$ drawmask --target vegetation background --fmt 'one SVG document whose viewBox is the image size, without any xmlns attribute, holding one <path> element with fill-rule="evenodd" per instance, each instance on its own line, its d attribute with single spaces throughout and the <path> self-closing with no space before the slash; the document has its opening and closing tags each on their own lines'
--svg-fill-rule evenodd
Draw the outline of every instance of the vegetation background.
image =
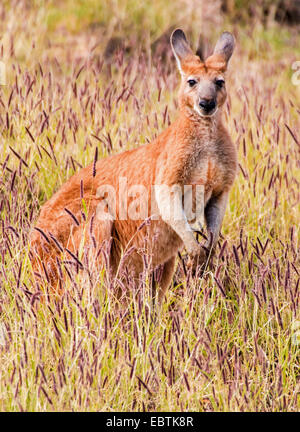
<svg viewBox="0 0 300 432">
<path fill-rule="evenodd" d="M 298 411 L 300 403 L 299 229 L 300 211 L 300 133 L 299 106 L 300 86 L 292 82 L 294 61 L 300 61 L 299 25 L 297 21 L 297 1 L 267 1 L 135 0 L 32 0 L 4 1 L 0 4 L 0 56 L 6 67 L 6 84 L 0 88 L 0 411 L 186 411 Z M 202 279 L 192 278 L 179 258 L 177 274 L 162 309 L 158 325 L 151 320 L 148 280 L 146 273 L 137 292 L 125 306 L 115 298 L 112 282 L 107 272 L 97 273 L 89 262 L 84 262 L 84 271 L 67 271 L 64 298 L 60 302 L 47 291 L 47 275 L 37 284 L 34 279 L 29 259 L 28 235 L 35 223 L 41 206 L 72 174 L 93 161 L 96 146 L 101 157 L 146 143 L 162 131 L 176 116 L 176 94 L 179 78 L 168 44 L 170 29 L 179 26 L 185 30 L 196 49 L 199 39 L 212 47 L 222 30 L 233 31 L 237 40 L 237 47 L 230 63 L 227 87 L 229 94 L 224 116 L 232 137 L 239 150 L 240 170 L 231 194 L 213 270 L 209 268 Z"/>
</svg>

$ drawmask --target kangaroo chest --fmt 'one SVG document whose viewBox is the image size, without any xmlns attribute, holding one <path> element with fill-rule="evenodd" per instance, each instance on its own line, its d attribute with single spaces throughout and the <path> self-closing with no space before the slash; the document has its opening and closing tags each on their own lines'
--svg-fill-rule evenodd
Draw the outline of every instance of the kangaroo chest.
<svg viewBox="0 0 300 432">
<path fill-rule="evenodd" d="M 222 191 L 225 185 L 226 177 L 226 168 L 219 159 L 217 154 L 208 151 L 201 154 L 195 159 L 193 164 L 191 164 L 190 171 L 187 175 L 185 180 L 186 184 L 199 185 L 203 186 L 205 195 L 210 197 L 213 194 L 217 194 Z"/>
</svg>

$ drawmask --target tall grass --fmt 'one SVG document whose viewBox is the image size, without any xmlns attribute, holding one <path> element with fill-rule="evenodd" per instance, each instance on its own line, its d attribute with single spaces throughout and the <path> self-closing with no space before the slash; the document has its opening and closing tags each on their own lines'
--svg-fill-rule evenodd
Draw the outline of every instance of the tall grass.
<svg viewBox="0 0 300 432">
<path fill-rule="evenodd" d="M 202 278 L 193 278 L 184 265 L 184 259 L 178 259 L 178 268 L 157 323 L 153 322 L 147 273 L 136 291 L 128 290 L 129 302 L 118 302 L 107 272 L 97 273 L 89 260 L 84 261 L 84 270 L 77 273 L 75 268 L 66 275 L 63 299 L 57 300 L 48 291 L 47 277 L 37 285 L 34 279 L 29 259 L 28 234 L 34 226 L 40 207 L 72 174 L 93 161 L 96 146 L 101 158 L 150 141 L 175 118 L 178 76 L 174 62 L 168 59 L 166 65 L 151 59 L 150 44 L 170 25 L 180 22 L 196 42 L 199 29 L 191 8 L 185 15 L 183 7 L 194 2 L 143 2 L 89 2 L 65 2 L 64 13 L 57 2 L 5 2 L 1 7 L 1 56 L 6 65 L 7 85 L 0 88 L 1 179 L 0 184 L 0 411 L 90 410 L 117 411 L 143 410 L 150 411 L 295 411 L 299 409 L 299 283 L 299 189 L 300 181 L 299 88 L 291 84 L 292 62 L 300 59 L 299 38 L 296 32 L 272 25 L 266 29 L 259 24 L 239 28 L 227 23 L 226 28 L 235 32 L 239 44 L 231 62 L 227 86 L 229 94 L 224 115 L 233 139 L 239 150 L 240 171 L 232 190 L 213 269 L 207 271 Z M 109 36 L 123 36 L 130 50 L 117 54 L 108 65 L 102 57 Z M 208 14 L 204 24 L 213 38 L 226 25 L 203 9 L 201 14 Z M 141 45 L 135 44 L 137 35 L 141 35 Z M 114 21 L 111 10 L 119 13 Z"/>
</svg>

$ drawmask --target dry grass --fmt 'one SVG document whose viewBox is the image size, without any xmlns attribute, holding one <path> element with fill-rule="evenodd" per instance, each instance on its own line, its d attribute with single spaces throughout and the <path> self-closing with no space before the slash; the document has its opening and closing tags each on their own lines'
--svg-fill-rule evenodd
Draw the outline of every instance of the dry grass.
<svg viewBox="0 0 300 432">
<path fill-rule="evenodd" d="M 299 295 L 300 141 L 299 100 L 300 88 L 291 84 L 291 64 L 300 58 L 298 33 L 272 24 L 266 29 L 257 24 L 236 28 L 214 16 L 204 24 L 213 38 L 224 27 L 237 33 L 238 47 L 232 59 L 227 87 L 230 94 L 224 113 L 234 141 L 239 148 L 240 171 L 231 195 L 213 271 L 207 271 L 202 279 L 192 279 L 179 260 L 177 274 L 162 310 L 158 325 L 152 322 L 147 274 L 128 306 L 117 303 L 108 274 L 95 272 L 88 261 L 84 262 L 84 272 L 71 272 L 65 282 L 65 294 L 61 302 L 49 297 L 41 304 L 40 295 L 47 292 L 47 281 L 35 284 L 28 256 L 28 235 L 34 224 L 41 206 L 73 173 L 93 160 L 96 146 L 100 157 L 142 144 L 154 138 L 175 116 L 178 76 L 173 61 L 164 66 L 151 62 L 148 45 L 170 24 L 181 22 L 196 40 L 199 26 L 191 10 L 182 15 L 184 5 L 191 2 L 178 1 L 177 8 L 164 2 L 146 2 L 143 9 L 136 1 L 116 2 L 109 2 L 103 7 L 90 0 L 84 6 L 67 0 L 64 15 L 55 2 L 37 2 L 29 8 L 29 2 L 5 2 L 0 8 L 3 59 L 6 63 L 7 85 L 0 88 L 1 179 L 0 184 L 0 411 L 86 410 L 121 411 L 139 410 L 164 411 L 295 411 L 299 409 L 299 347 L 297 343 L 297 319 L 299 324 Z M 102 54 L 109 36 L 123 34 L 130 48 L 141 35 L 141 50 L 132 50 L 130 55 L 120 55 L 109 65 L 104 62 Z M 109 5 L 119 11 L 115 18 L 108 17 Z"/>
</svg>

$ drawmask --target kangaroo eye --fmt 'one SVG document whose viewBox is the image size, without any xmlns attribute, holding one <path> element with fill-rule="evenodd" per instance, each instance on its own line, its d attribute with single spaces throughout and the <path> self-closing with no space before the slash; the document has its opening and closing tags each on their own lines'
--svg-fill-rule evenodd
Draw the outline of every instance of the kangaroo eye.
<svg viewBox="0 0 300 432">
<path fill-rule="evenodd" d="M 192 79 L 189 79 L 188 82 L 189 86 L 192 87 L 197 83 L 196 80 Z"/>
<path fill-rule="evenodd" d="M 216 82 L 216 85 L 220 88 L 222 88 L 225 83 L 224 80 L 220 79 L 216 80 L 215 84 Z"/>
</svg>

